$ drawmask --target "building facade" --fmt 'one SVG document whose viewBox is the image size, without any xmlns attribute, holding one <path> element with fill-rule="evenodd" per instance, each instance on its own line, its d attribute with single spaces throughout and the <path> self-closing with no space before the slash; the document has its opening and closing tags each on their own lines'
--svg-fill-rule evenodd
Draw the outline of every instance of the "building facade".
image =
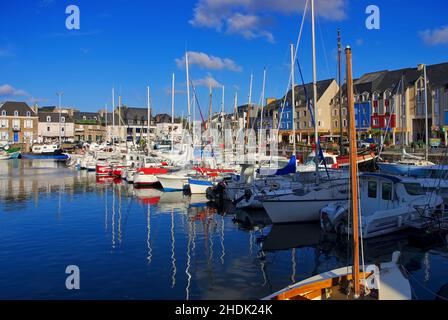
<svg viewBox="0 0 448 320">
<path fill-rule="evenodd" d="M 99 143 L 105 141 L 107 138 L 107 133 L 105 124 L 105 120 L 100 113 L 90 112 L 74 112 L 74 125 L 75 135 L 74 140 L 78 142 L 97 142 Z"/>
<path fill-rule="evenodd" d="M 32 144 L 37 139 L 38 133 L 38 118 L 36 108 L 32 108 L 23 102 L 17 102 L 7 101 L 0 105 L 0 141 L 11 143 L 21 143 Z"/>
<path fill-rule="evenodd" d="M 60 137 L 63 142 L 74 142 L 74 124 L 73 117 L 69 113 L 49 112 L 41 112 L 39 109 L 38 119 L 39 117 L 38 130 L 38 142 L 51 142 L 58 141 Z"/>
</svg>

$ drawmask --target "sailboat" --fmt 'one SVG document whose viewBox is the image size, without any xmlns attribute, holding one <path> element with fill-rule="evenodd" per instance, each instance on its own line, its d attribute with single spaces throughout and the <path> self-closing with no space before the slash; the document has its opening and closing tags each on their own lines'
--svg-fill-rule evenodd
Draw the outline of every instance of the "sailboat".
<svg viewBox="0 0 448 320">
<path fill-rule="evenodd" d="M 354 265 L 340 268 L 317 275 L 287 287 L 265 298 L 267 300 L 345 300 L 349 299 L 380 300 L 407 300 L 412 298 L 411 290 L 409 282 L 403 274 L 398 265 L 400 252 L 394 252 L 390 263 L 382 263 L 379 267 L 375 265 L 360 266 L 360 256 L 358 221 L 358 171 L 356 157 L 357 152 L 356 141 L 356 134 L 354 110 L 352 68 L 351 63 L 351 50 L 348 46 L 346 50 L 347 64 L 347 90 L 350 124 L 349 138 L 350 142 L 350 172 L 351 176 L 350 185 L 352 193 L 351 202 L 353 225 L 353 249 Z M 314 23 L 314 0 L 311 0 L 312 19 Z"/>
</svg>

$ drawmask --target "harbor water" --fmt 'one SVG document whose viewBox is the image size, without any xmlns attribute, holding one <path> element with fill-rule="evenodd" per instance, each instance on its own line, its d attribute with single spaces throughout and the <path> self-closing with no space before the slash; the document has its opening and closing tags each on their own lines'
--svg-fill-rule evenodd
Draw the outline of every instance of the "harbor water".
<svg viewBox="0 0 448 320">
<path fill-rule="evenodd" d="M 166 193 L 156 189 L 136 189 L 122 181 L 110 179 L 97 179 L 94 173 L 74 170 L 52 161 L 11 160 L 0 162 L 0 299 L 260 299 L 288 285 L 322 272 L 347 265 L 349 259 L 347 239 L 322 235 L 319 224 L 269 225 L 269 218 L 262 212 L 236 212 L 230 207 L 218 208 L 208 202 L 204 196 Z M 394 251 L 401 251 L 401 262 L 409 277 L 415 299 L 448 299 L 448 248 L 445 239 L 427 241 L 402 233 L 382 238 L 375 238 L 364 242 L 365 263 L 390 261 Z M 66 266 L 78 266 L 80 273 L 80 290 L 68 290 L 66 286 Z"/>
</svg>

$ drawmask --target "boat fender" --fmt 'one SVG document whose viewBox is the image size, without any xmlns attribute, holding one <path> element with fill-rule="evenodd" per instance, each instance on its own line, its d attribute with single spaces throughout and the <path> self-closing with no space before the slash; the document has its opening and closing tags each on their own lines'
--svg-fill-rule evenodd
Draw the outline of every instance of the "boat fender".
<svg viewBox="0 0 448 320">
<path fill-rule="evenodd" d="M 374 289 L 379 290 L 380 288 L 380 272 L 378 266 L 374 265 L 368 265 L 366 269 L 366 273 L 370 273 L 373 272 L 373 276 L 371 276 L 366 279 L 365 278 L 366 283 L 366 287 L 369 289 Z"/>
</svg>

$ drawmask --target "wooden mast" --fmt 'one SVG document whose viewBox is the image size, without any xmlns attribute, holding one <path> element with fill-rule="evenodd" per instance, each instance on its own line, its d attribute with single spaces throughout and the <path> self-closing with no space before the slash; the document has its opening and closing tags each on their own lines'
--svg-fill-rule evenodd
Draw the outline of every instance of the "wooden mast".
<svg viewBox="0 0 448 320">
<path fill-rule="evenodd" d="M 342 55 L 341 36 L 340 31 L 338 28 L 338 75 L 339 97 L 339 115 L 340 135 L 340 139 L 339 143 L 340 155 L 343 155 L 343 127 L 342 108 L 342 81 L 341 70 L 342 72 L 341 63 L 341 53 Z"/>
<path fill-rule="evenodd" d="M 347 88 L 347 96 L 349 116 L 349 131 L 350 153 L 350 186 L 352 195 L 351 199 L 351 203 L 353 222 L 352 228 L 354 245 L 353 250 L 354 250 L 353 254 L 354 262 L 353 266 L 354 294 L 355 298 L 360 297 L 359 272 L 359 256 L 358 213 L 358 186 L 357 177 L 358 173 L 357 162 L 357 154 L 356 133 L 354 109 L 353 89 L 352 66 L 352 55 L 351 48 L 347 47 L 345 51 L 346 55 Z"/>
</svg>

